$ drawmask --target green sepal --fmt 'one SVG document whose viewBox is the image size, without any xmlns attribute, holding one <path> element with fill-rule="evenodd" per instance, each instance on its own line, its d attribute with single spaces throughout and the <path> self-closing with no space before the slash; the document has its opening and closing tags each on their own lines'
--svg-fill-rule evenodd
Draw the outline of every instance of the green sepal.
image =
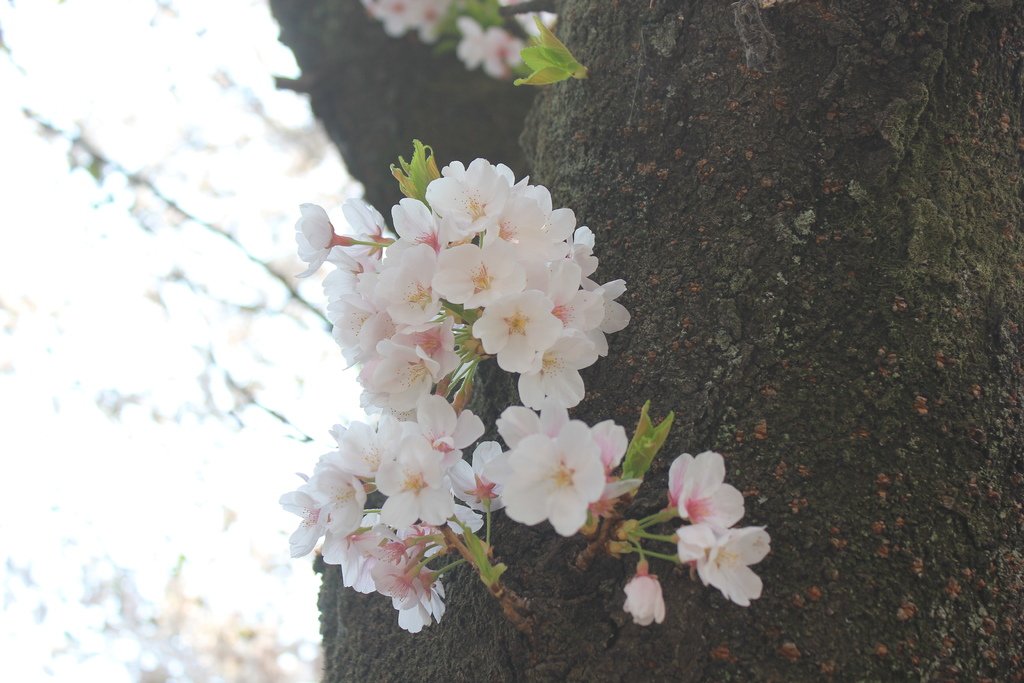
<svg viewBox="0 0 1024 683">
<path fill-rule="evenodd" d="M 578 62 L 568 49 L 543 23 L 540 18 L 535 16 L 535 22 L 541 34 L 532 39 L 530 45 L 520 51 L 521 60 L 533 71 L 528 77 L 516 79 L 513 85 L 544 85 L 572 78 L 582 79 L 588 76 L 588 69 Z"/>
<path fill-rule="evenodd" d="M 442 300 L 442 307 L 447 310 L 456 315 L 464 322 L 470 326 L 477 321 L 480 316 L 479 309 L 472 308 L 467 310 L 462 304 L 457 304 Z"/>
<path fill-rule="evenodd" d="M 398 182 L 403 195 L 427 203 L 425 196 L 426 188 L 429 183 L 440 176 L 432 148 L 423 144 L 418 140 L 413 140 L 414 150 L 411 161 L 407 162 L 401 155 L 398 160 L 400 168 L 392 163 L 390 168 L 392 175 Z"/>
<path fill-rule="evenodd" d="M 508 567 L 502 563 L 492 565 L 488 556 L 488 545 L 477 536 L 467 527 L 463 526 L 463 541 L 472 556 L 482 582 L 490 588 L 496 584 Z"/>
<path fill-rule="evenodd" d="M 642 479 L 648 470 L 654 458 L 664 444 L 674 420 L 674 413 L 670 412 L 667 417 L 656 426 L 652 424 L 648 414 L 651 401 L 647 401 L 642 408 L 641 415 L 635 432 L 629 444 L 624 460 L 622 472 L 623 479 Z"/>
<path fill-rule="evenodd" d="M 555 67 L 549 67 L 531 73 L 528 77 L 515 79 L 512 84 L 516 86 L 523 85 L 537 85 L 535 86 L 545 85 L 561 81 L 567 78 L 565 72 Z"/>
</svg>

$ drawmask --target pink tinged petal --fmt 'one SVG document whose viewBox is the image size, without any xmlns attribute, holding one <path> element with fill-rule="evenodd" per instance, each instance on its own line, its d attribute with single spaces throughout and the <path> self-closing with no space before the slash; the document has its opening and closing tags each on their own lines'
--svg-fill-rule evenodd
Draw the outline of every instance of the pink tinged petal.
<svg viewBox="0 0 1024 683">
<path fill-rule="evenodd" d="M 507 516 L 515 521 L 528 525 L 535 525 L 543 521 L 547 514 L 544 495 L 532 482 L 513 480 L 507 484 L 503 496 L 505 503 L 505 508 Z"/>
<path fill-rule="evenodd" d="M 738 553 L 742 563 L 747 565 L 759 563 L 770 550 L 770 536 L 762 527 L 744 527 L 746 528 L 732 530 L 735 548 Z"/>
<path fill-rule="evenodd" d="M 364 201 L 353 198 L 345 201 L 342 207 L 342 211 L 349 226 L 355 232 L 365 234 L 372 234 L 380 232 L 383 219 L 377 211 Z"/>
<path fill-rule="evenodd" d="M 417 421 L 420 425 L 423 432 L 431 441 L 439 437 L 452 434 L 456 427 L 457 420 L 454 408 L 443 397 L 435 395 L 425 395 L 417 401 Z"/>
<path fill-rule="evenodd" d="M 692 464 L 687 470 L 684 486 L 684 492 L 697 497 L 709 497 L 724 483 L 725 473 L 724 458 L 716 452 L 706 451 L 696 456 Z"/>
<path fill-rule="evenodd" d="M 716 544 L 716 537 L 713 530 L 705 524 L 692 525 L 680 527 L 675 533 L 678 539 L 677 546 L 678 554 L 682 562 L 697 562 L 698 570 L 706 563 L 710 551 Z"/>
<path fill-rule="evenodd" d="M 485 429 L 482 420 L 468 409 L 459 414 L 454 431 L 451 433 L 455 447 L 461 449 L 469 446 L 478 439 L 483 436 Z"/>
<path fill-rule="evenodd" d="M 673 462 L 670 468 L 669 475 L 669 488 L 668 492 L 669 504 L 672 507 L 677 507 L 681 496 L 686 473 L 693 461 L 693 456 L 685 453 L 677 457 Z"/>
<path fill-rule="evenodd" d="M 722 528 L 729 528 L 744 516 L 744 498 L 741 492 L 731 485 L 723 484 L 715 494 L 708 500 L 710 505 L 710 513 L 708 521 Z M 700 521 L 691 515 L 691 520 L 696 523 Z"/>
<path fill-rule="evenodd" d="M 482 528 L 484 524 L 483 517 L 475 511 L 463 505 L 455 504 L 453 515 L 451 515 L 454 519 L 447 522 L 449 527 L 458 534 L 462 534 L 462 530 L 460 524 L 475 532 Z"/>
<path fill-rule="evenodd" d="M 450 490 L 434 489 L 424 489 L 419 492 L 419 516 L 423 522 L 436 526 L 443 524 L 454 512 L 454 503 L 452 494 Z"/>
<path fill-rule="evenodd" d="M 761 596 L 763 588 L 763 581 L 748 566 L 735 566 L 723 571 L 720 575 L 721 586 L 717 586 L 727 598 L 742 606 L 750 606 L 750 600 L 757 599 Z"/>
<path fill-rule="evenodd" d="M 303 556 L 311 552 L 316 543 L 323 534 L 323 527 L 320 525 L 311 525 L 301 524 L 289 538 L 290 550 L 291 557 L 295 558 Z"/>
<path fill-rule="evenodd" d="M 601 498 L 603 500 L 613 500 L 638 489 L 643 480 L 639 479 L 624 479 L 622 480 L 616 480 L 606 483 Z"/>
<path fill-rule="evenodd" d="M 520 335 L 510 336 L 502 351 L 497 352 L 497 360 L 499 367 L 507 372 L 517 372 L 524 373 L 536 371 L 539 367 L 542 360 L 540 354 L 524 335 Z"/>
<path fill-rule="evenodd" d="M 544 376 L 547 395 L 568 408 L 574 407 L 581 402 L 585 394 L 585 386 L 580 373 L 576 370 L 563 370 L 562 372 Z"/>
<path fill-rule="evenodd" d="M 387 498 L 381 510 L 381 518 L 388 525 L 398 529 L 406 528 L 412 525 L 419 517 L 418 513 L 416 495 L 411 493 L 400 493 Z"/>
<path fill-rule="evenodd" d="M 593 426 L 591 430 L 591 437 L 598 446 L 600 450 L 601 459 L 607 473 L 609 473 L 619 465 L 628 447 L 628 439 L 624 428 L 616 424 L 610 419 Z"/>
<path fill-rule="evenodd" d="M 511 467 L 508 453 L 500 453 L 499 455 L 482 466 L 480 476 L 489 481 L 504 485 L 513 475 L 513 471 Z"/>
<path fill-rule="evenodd" d="M 557 533 L 566 537 L 573 536 L 586 521 L 589 501 L 585 501 L 572 489 L 567 488 L 553 493 L 548 499 L 548 514 L 549 520 Z"/>
<path fill-rule="evenodd" d="M 479 444 L 473 453 L 473 459 L 472 463 L 474 471 L 478 472 L 482 472 L 484 467 L 491 462 L 502 455 L 502 451 L 500 445 L 495 441 L 486 441 Z"/>
<path fill-rule="evenodd" d="M 553 438 L 557 437 L 565 426 L 569 424 L 568 410 L 555 401 L 547 400 L 541 405 L 540 418 L 540 433 Z"/>
<path fill-rule="evenodd" d="M 576 217 L 573 211 L 568 208 L 559 208 L 552 211 L 548 219 L 547 225 L 548 231 L 553 240 L 560 241 L 569 240 L 576 226 Z"/>
<path fill-rule="evenodd" d="M 497 422 L 497 427 L 499 434 L 509 448 L 516 448 L 520 441 L 527 436 L 542 433 L 542 421 L 534 411 L 518 406 L 512 406 L 503 411 Z M 568 421 L 566 412 L 566 422 Z"/>
<path fill-rule="evenodd" d="M 463 460 L 458 460 L 448 471 L 448 475 L 451 480 L 455 494 L 462 500 L 471 503 L 476 502 L 476 497 L 471 493 L 476 484 L 476 478 L 473 469 L 468 463 Z"/>
<path fill-rule="evenodd" d="M 526 406 L 533 408 L 539 408 L 546 397 L 543 386 L 543 380 L 540 372 L 521 374 L 518 381 L 518 392 L 522 403 Z"/>
<path fill-rule="evenodd" d="M 556 306 L 569 304 L 576 295 L 580 288 L 582 280 L 582 271 L 578 265 L 570 261 L 560 261 L 551 265 L 550 275 L 547 293 Z"/>
<path fill-rule="evenodd" d="M 589 427 L 580 421 L 573 420 L 560 431 L 556 444 L 565 466 L 572 470 L 572 486 L 584 502 L 588 504 L 599 499 L 604 489 L 605 477 L 599 449 L 590 437 Z"/>
</svg>

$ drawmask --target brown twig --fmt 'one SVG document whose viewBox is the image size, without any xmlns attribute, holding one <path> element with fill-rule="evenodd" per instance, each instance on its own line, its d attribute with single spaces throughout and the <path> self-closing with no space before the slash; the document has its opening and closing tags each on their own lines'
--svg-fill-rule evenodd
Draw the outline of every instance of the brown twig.
<svg viewBox="0 0 1024 683">
<path fill-rule="evenodd" d="M 606 517 L 602 518 L 597 531 L 583 551 L 579 553 L 574 563 L 575 568 L 580 571 L 586 571 L 599 554 L 608 552 L 608 544 L 622 519 L 622 510 L 626 509 L 634 496 L 630 494 L 620 499 Z"/>
<path fill-rule="evenodd" d="M 532 637 L 534 620 L 526 601 L 513 591 L 502 585 L 500 580 L 486 586 L 492 596 L 497 599 L 505 616 L 517 630 Z M 466 546 L 446 524 L 441 529 L 442 534 L 449 547 L 454 549 L 472 565 L 476 566 L 475 559 Z"/>
</svg>

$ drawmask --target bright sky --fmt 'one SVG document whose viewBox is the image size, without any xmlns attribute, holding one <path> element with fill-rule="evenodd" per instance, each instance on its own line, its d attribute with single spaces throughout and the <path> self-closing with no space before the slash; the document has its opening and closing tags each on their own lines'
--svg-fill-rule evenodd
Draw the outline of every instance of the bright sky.
<svg viewBox="0 0 1024 683">
<path fill-rule="evenodd" d="M 318 317 L 289 301 L 284 289 L 228 241 L 170 211 L 110 168 L 99 183 L 84 169 L 69 170 L 68 140 L 45 134 L 21 112 L 24 107 L 70 134 L 82 134 L 109 159 L 144 176 L 193 215 L 232 233 L 248 252 L 287 276 L 301 271 L 292 240 L 299 202 L 314 201 L 332 210 L 360 190 L 347 177 L 335 151 L 312 124 L 306 99 L 273 88 L 272 75 L 297 76 L 297 68 L 262 0 L 22 0 L 0 3 L 0 30 L 9 53 L 0 56 L 0 315 L 0 584 L 4 593 L 0 629 L 6 681 L 302 681 L 319 679 L 316 598 L 319 583 L 307 560 L 289 560 L 287 538 L 297 521 L 276 504 L 329 446 L 328 427 L 361 416 L 355 382 Z M 231 384 L 247 387 L 262 405 L 288 417 L 290 427 L 256 406 L 241 407 Z M 299 291 L 322 310 L 320 283 L 310 280 Z"/>
</svg>

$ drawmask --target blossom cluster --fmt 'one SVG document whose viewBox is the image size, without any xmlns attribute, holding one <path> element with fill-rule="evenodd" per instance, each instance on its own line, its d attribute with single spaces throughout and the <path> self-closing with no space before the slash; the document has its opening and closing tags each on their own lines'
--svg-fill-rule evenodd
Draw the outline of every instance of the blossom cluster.
<svg viewBox="0 0 1024 683">
<path fill-rule="evenodd" d="M 608 353 L 607 335 L 626 327 L 630 314 L 616 300 L 626 289 L 622 280 L 599 284 L 591 278 L 598 266 L 593 233 L 568 208 L 554 208 L 549 191 L 483 159 L 451 163 L 439 172 L 426 147 L 417 142 L 413 162 L 392 170 L 406 197 L 391 209 L 394 238 L 380 213 L 362 201 L 350 200 L 341 209 L 352 232 L 339 235 L 322 207 L 304 203 L 295 236 L 307 277 L 329 262 L 335 269 L 324 278 L 328 317 L 345 358 L 360 369 L 364 408 L 378 414 L 372 423 L 358 421 L 331 429 L 337 446 L 323 456 L 298 488 L 280 497 L 283 507 L 301 518 L 290 540 L 292 556 L 308 554 L 319 542 L 325 563 L 340 565 L 344 586 L 391 597 L 402 627 L 415 633 L 444 615 L 444 573 L 469 563 L 498 600 L 515 600 L 499 582 L 505 566 L 492 560 L 491 514 L 502 508 L 511 520 L 530 525 L 546 522 L 566 538 L 581 532 L 611 555 L 640 554 L 637 575 L 626 587 L 626 608 L 641 625 L 665 618 L 659 583 L 647 570 L 647 557 L 691 565 L 703 581 L 744 606 L 760 595 L 761 581 L 748 568 L 767 553 L 768 539 L 762 528 L 731 529 L 744 514 L 742 494 L 724 482 L 724 460 L 717 453 L 678 457 L 670 470 L 668 504 L 664 510 L 638 521 L 621 518 L 669 430 L 673 416 L 654 427 L 644 406 L 634 439 L 610 419 L 591 426 L 568 415 L 586 394 L 580 371 Z M 495 424 L 503 442 L 480 441 L 486 426 L 466 405 L 479 364 L 491 359 L 504 371 L 517 374 L 521 406 L 507 407 Z M 654 527 L 680 518 L 691 523 L 670 536 L 653 533 Z M 646 548 L 652 541 L 674 543 L 677 553 L 669 555 Z"/>
<path fill-rule="evenodd" d="M 719 589 L 726 598 L 744 607 L 761 596 L 762 580 L 748 567 L 761 561 L 769 551 L 770 538 L 763 527 L 733 527 L 744 515 L 743 495 L 734 487 L 724 483 L 725 473 L 724 458 L 719 454 L 708 450 L 695 457 L 685 453 L 677 457 L 671 466 L 669 474 L 668 506 L 664 512 L 639 523 L 636 535 L 640 538 L 675 542 L 678 559 L 694 568 L 703 583 Z M 624 608 L 638 624 L 661 623 L 665 617 L 665 608 L 660 585 L 656 576 L 649 574 L 647 561 L 641 558 L 635 577 L 624 588 L 627 598 Z M 663 523 L 676 516 L 690 523 L 677 529 L 672 537 L 660 537 L 644 532 L 643 528 L 649 524 Z"/>
<path fill-rule="evenodd" d="M 455 161 L 426 187 L 425 201 L 405 197 L 391 210 L 397 241 L 384 237 L 384 221 L 377 211 L 359 200 L 349 200 L 342 209 L 357 236 L 338 237 L 323 208 L 304 204 L 297 230 L 300 256 L 310 264 L 307 275 L 327 260 L 338 268 L 323 281 L 334 335 L 349 363 L 362 364 L 359 380 L 364 389 L 363 406 L 403 416 L 445 379 L 460 386 L 471 380 L 478 362 L 493 355 L 501 369 L 519 374 L 518 387 L 523 404 L 537 408 L 548 397 L 564 407 L 577 406 L 585 392 L 579 371 L 608 353 L 606 334 L 620 330 L 629 322 L 628 312 L 616 300 L 626 289 L 622 279 L 600 285 L 589 278 L 598 267 L 592 231 L 578 226 L 570 208 L 553 209 L 550 193 L 543 187 L 516 180 L 508 168 L 479 158 L 467 166 Z"/>
<path fill-rule="evenodd" d="M 392 37 L 399 37 L 414 31 L 422 42 L 433 44 L 446 37 L 454 42 L 457 56 L 470 71 L 481 67 L 490 76 L 497 79 L 508 79 L 521 64 L 520 52 L 525 46 L 523 41 L 504 27 L 496 11 L 498 6 L 516 4 L 516 0 L 488 0 L 472 3 L 477 12 L 471 12 L 465 0 L 362 0 L 364 7 L 371 16 L 381 22 L 386 33 Z M 520 22 L 525 27 L 531 24 Z"/>
</svg>

